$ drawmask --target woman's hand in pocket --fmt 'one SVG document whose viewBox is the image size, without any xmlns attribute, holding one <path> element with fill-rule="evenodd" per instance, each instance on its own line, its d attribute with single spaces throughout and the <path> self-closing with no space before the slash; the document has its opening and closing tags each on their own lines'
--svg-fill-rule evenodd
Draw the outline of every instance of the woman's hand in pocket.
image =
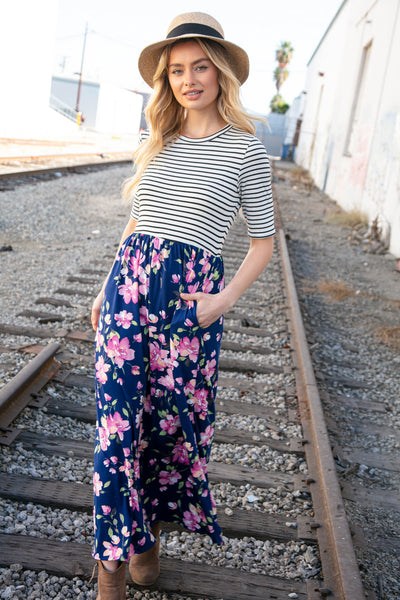
<svg viewBox="0 0 400 600">
<path fill-rule="evenodd" d="M 180 296 L 185 301 L 192 301 L 196 302 L 196 315 L 200 328 L 208 328 L 224 313 L 226 308 L 219 294 L 208 294 L 201 292 L 196 292 L 194 293 L 181 293 Z"/>
</svg>

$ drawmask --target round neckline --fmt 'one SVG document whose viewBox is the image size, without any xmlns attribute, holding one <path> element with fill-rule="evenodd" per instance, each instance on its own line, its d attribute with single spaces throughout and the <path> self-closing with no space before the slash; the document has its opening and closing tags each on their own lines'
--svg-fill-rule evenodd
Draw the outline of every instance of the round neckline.
<svg viewBox="0 0 400 600">
<path fill-rule="evenodd" d="M 233 126 L 229 124 L 227 124 L 221 129 L 214 133 L 204 137 L 198 138 L 193 138 L 186 136 L 182 135 L 178 138 L 189 142 L 191 142 L 196 143 L 206 141 L 214 138 L 220 135 Z"/>
</svg>

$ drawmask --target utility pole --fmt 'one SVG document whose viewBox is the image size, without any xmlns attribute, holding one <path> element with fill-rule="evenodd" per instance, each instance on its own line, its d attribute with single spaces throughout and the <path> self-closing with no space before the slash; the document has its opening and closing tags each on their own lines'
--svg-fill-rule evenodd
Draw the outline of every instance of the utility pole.
<svg viewBox="0 0 400 600">
<path fill-rule="evenodd" d="M 86 23 L 84 37 L 82 53 L 81 62 L 81 66 L 79 75 L 79 79 L 77 95 L 76 106 L 76 112 L 78 113 L 79 112 L 80 92 L 81 94 L 82 77 L 83 69 L 85 53 L 87 35 L 88 31 L 88 23 Z"/>
</svg>

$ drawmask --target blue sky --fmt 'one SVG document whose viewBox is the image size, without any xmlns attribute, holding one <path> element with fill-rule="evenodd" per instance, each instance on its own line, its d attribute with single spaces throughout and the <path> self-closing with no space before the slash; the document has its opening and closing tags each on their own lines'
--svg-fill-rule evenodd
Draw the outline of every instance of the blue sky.
<svg viewBox="0 0 400 600">
<path fill-rule="evenodd" d="M 104 81 L 141 91 L 149 91 L 137 69 L 137 59 L 142 48 L 150 43 L 164 39 L 169 22 L 178 14 L 191 11 L 200 11 L 209 13 L 221 23 L 227 39 L 243 47 L 250 56 L 250 77 L 242 89 L 242 101 L 248 109 L 267 114 L 269 102 L 275 91 L 272 73 L 276 66 L 275 50 L 281 41 L 290 41 L 295 50 L 289 69 L 289 78 L 280 90 L 284 98 L 289 104 L 303 90 L 306 76 L 307 63 L 320 40 L 343 1 L 341 0 L 287 0 L 280 2 L 269 0 L 249 0 L 239 3 L 232 0 L 204 0 L 200 2 L 153 0 L 147 2 L 131 0 L 59 0 L 59 10 L 54 68 L 59 72 L 63 69 L 65 74 L 80 72 L 84 30 L 87 22 L 89 31 L 85 54 L 84 75 L 96 81 Z"/>
</svg>

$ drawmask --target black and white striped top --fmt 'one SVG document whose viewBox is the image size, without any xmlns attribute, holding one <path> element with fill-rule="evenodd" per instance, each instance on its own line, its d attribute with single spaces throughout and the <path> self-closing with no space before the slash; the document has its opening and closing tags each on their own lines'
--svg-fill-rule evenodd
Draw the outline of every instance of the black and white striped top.
<svg viewBox="0 0 400 600">
<path fill-rule="evenodd" d="M 138 221 L 135 231 L 189 244 L 206 249 L 215 255 L 220 255 L 226 235 L 240 207 L 246 219 L 249 237 L 264 238 L 275 234 L 270 169 L 265 146 L 254 136 L 228 125 L 220 131 L 207 137 L 196 139 L 181 136 L 170 146 L 162 150 L 146 170 L 141 179 L 134 198 L 131 216 Z M 149 136 L 147 131 L 143 137 Z"/>
</svg>

